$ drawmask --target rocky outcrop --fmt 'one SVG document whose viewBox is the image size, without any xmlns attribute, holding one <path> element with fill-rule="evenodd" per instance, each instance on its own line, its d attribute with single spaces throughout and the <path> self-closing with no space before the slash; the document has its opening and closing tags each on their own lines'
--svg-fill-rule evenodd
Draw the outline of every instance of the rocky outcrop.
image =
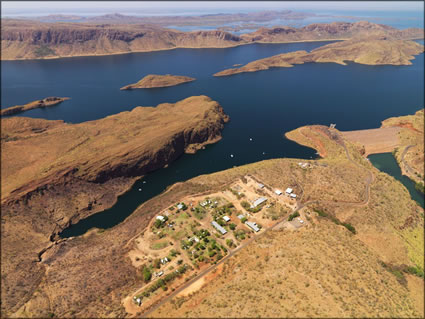
<svg viewBox="0 0 425 319">
<path fill-rule="evenodd" d="M 142 88 L 156 88 L 173 86 L 193 81 L 196 79 L 185 76 L 179 76 L 167 74 L 168 75 L 157 75 L 151 74 L 146 76 L 142 79 L 136 83 L 125 86 L 120 89 L 123 90 L 128 90 Z"/>
<path fill-rule="evenodd" d="M 356 23 L 340 22 L 336 22 L 325 24 L 318 24 L 320 23 L 311 24 L 301 28 L 286 27 L 263 28 L 251 33 L 241 35 L 241 38 L 249 42 L 261 42 L 268 43 L 300 41 L 323 40 L 343 40 L 355 37 L 384 36 L 389 36 L 395 39 L 400 39 L 404 40 L 413 39 L 423 39 L 425 30 L 417 28 L 411 28 L 399 30 L 386 25 L 371 23 L 366 21 L 354 22 Z"/>
<path fill-rule="evenodd" d="M 206 96 L 193 96 L 173 104 L 166 103 L 153 107 L 140 107 L 98 120 L 76 124 L 21 117 L 2 118 L 1 155 L 2 247 L 2 315 L 15 312 L 33 296 L 45 273 L 44 255 L 57 248 L 51 243 L 61 231 L 72 223 L 112 206 L 119 195 L 126 191 L 136 179 L 153 170 L 158 169 L 176 159 L 186 151 L 192 152 L 200 145 L 217 142 L 221 137 L 221 131 L 228 119 L 220 105 Z"/>
<path fill-rule="evenodd" d="M 26 194 L 45 185 L 53 185 L 62 178 L 71 179 L 76 178 L 95 183 L 102 183 L 110 179 L 121 177 L 136 177 L 163 166 L 180 156 L 191 144 L 202 144 L 219 139 L 227 117 L 218 103 L 205 96 L 189 97 L 175 104 L 161 104 L 156 107 L 137 107 L 129 112 L 124 112 L 98 120 L 77 124 L 69 124 L 58 121 L 24 118 L 2 118 L 2 154 L 8 154 L 2 157 L 2 201 L 17 200 Z M 22 152 L 31 153 L 31 159 L 22 158 Z"/>
<path fill-rule="evenodd" d="M 410 60 L 414 59 L 414 56 L 424 52 L 424 46 L 412 41 L 397 40 L 385 37 L 372 37 L 364 40 L 357 39 L 357 38 L 335 43 L 329 44 L 315 49 L 310 52 L 302 51 L 298 51 L 281 54 L 251 62 L 239 68 L 234 68 L 223 70 L 213 75 L 216 76 L 225 76 L 247 72 L 254 72 L 268 69 L 274 67 L 291 67 L 296 64 L 301 64 L 311 62 L 330 62 L 345 65 L 347 61 L 363 64 L 372 65 L 411 65 Z"/>
<path fill-rule="evenodd" d="M 4 116 L 16 114 L 29 110 L 37 108 L 43 108 L 56 105 L 64 101 L 70 99 L 66 97 L 48 97 L 44 99 L 31 102 L 24 105 L 19 105 L 3 109 L 1 109 L 1 116 Z"/>
<path fill-rule="evenodd" d="M 299 29 L 288 27 L 262 28 L 254 32 L 239 36 L 223 31 L 205 31 L 183 32 L 145 24 L 91 24 L 69 23 L 46 23 L 24 20 L 18 20 L 4 19 L 2 23 L 1 38 L 2 60 L 54 58 L 77 56 L 119 54 L 133 52 L 141 52 L 179 48 L 221 48 L 259 42 L 264 43 L 273 43 L 303 41 L 334 40 L 343 40 L 355 37 L 380 36 L 390 36 L 395 39 L 418 39 L 424 36 L 423 29 L 412 29 L 400 30 L 388 26 L 366 22 L 347 23 L 337 22 L 326 24 L 312 24 Z"/>
</svg>

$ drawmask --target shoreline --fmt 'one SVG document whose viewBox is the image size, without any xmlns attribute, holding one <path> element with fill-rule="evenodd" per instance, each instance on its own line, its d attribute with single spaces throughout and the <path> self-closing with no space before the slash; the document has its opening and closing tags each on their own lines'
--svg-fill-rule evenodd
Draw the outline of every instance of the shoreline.
<svg viewBox="0 0 425 319">
<path fill-rule="evenodd" d="M 258 44 L 285 44 L 296 43 L 317 42 L 344 41 L 347 39 L 321 39 L 319 40 L 304 40 L 296 41 L 274 42 L 264 42 L 258 41 L 219 47 L 177 47 L 160 49 L 146 50 L 137 50 L 126 52 L 121 52 L 98 54 L 72 55 L 70 56 L 56 56 L 40 58 L 28 59 L 30 58 L 12 59 L 6 59 L 2 58 L 0 62 L 6 61 L 10 62 L 17 61 L 30 61 L 49 60 L 64 59 L 82 57 L 96 57 L 117 55 L 121 55 L 135 53 L 143 53 L 165 51 L 179 49 L 225 49 L 237 47 L 245 45 Z"/>
<path fill-rule="evenodd" d="M 269 42 L 257 41 L 226 46 L 218 47 L 177 47 L 160 49 L 144 50 L 137 50 L 125 52 L 119 52 L 99 54 L 69 55 L 71 56 L 57 56 L 29 59 L 31 58 L 9 59 L 1 58 L 0 62 L 27 61 L 52 60 L 60 59 L 64 59 L 82 57 L 96 57 L 117 55 L 121 55 L 135 53 L 143 53 L 165 51 L 179 49 L 225 49 L 237 47 L 245 45 L 260 44 L 286 44 L 297 43 L 320 42 L 332 42 L 345 41 L 350 38 L 340 38 L 338 39 L 329 39 L 307 40 L 292 41 L 274 42 Z M 424 37 L 420 38 L 415 38 L 407 39 L 412 41 L 423 40 L 425 39 Z"/>
</svg>

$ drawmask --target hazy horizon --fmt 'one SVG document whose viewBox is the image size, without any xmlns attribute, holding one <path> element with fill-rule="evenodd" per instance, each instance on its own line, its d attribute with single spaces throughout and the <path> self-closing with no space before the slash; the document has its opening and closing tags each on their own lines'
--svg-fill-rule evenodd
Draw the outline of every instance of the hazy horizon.
<svg viewBox="0 0 425 319">
<path fill-rule="evenodd" d="M 230 1 L 226 2 L 208 1 L 209 2 L 189 1 L 163 1 L 145 2 L 125 1 L 121 2 L 111 1 L 100 2 L 92 1 L 83 2 L 79 1 L 25 1 L 21 2 L 13 1 L 2 1 L 1 5 L 2 11 L 2 17 L 11 16 L 40 16 L 53 14 L 76 15 L 87 16 L 117 13 L 131 15 L 195 15 L 225 13 L 245 13 L 258 11 L 275 10 L 288 10 L 310 12 L 325 13 L 329 11 L 338 12 L 356 13 L 363 12 L 383 12 L 388 13 L 392 12 L 401 14 L 406 13 L 413 13 L 419 15 L 423 15 L 424 7 L 424 3 L 417 1 L 395 2 L 391 1 L 383 2 L 357 2 L 353 1 L 341 2 L 317 1 L 313 2 L 309 1 L 302 2 L 292 1 L 279 2 L 275 1 L 255 2 Z"/>
</svg>

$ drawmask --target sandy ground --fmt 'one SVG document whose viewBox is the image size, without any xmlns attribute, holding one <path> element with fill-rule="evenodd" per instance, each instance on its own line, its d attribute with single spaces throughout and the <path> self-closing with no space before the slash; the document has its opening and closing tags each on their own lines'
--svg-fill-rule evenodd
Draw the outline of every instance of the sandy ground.
<svg viewBox="0 0 425 319">
<path fill-rule="evenodd" d="M 365 147 L 365 156 L 376 153 L 380 153 L 389 152 L 393 151 L 400 143 L 398 136 L 398 132 L 400 131 L 400 127 L 385 127 L 387 128 L 382 128 L 362 130 L 351 131 L 341 132 L 343 134 L 344 138 L 350 141 L 359 143 Z"/>
</svg>

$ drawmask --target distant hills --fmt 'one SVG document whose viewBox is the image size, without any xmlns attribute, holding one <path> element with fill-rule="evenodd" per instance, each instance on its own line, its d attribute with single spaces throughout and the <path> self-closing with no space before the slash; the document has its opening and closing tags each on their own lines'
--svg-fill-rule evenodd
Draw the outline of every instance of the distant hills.
<svg viewBox="0 0 425 319">
<path fill-rule="evenodd" d="M 185 32 L 169 29 L 149 24 L 93 24 L 62 22 L 50 23 L 21 20 L 5 19 L 2 23 L 1 38 L 2 60 L 57 58 L 61 57 L 120 54 L 134 52 L 142 52 L 180 48 L 222 48 L 254 43 L 278 43 L 308 41 L 344 40 L 356 37 L 390 37 L 398 40 L 417 39 L 423 39 L 424 35 L 423 29 L 413 28 L 399 30 L 389 26 L 362 21 L 353 23 L 341 22 L 335 22 L 327 24 L 313 24 L 300 28 L 285 27 L 265 28 L 238 36 L 231 33 L 217 30 Z"/>
</svg>

